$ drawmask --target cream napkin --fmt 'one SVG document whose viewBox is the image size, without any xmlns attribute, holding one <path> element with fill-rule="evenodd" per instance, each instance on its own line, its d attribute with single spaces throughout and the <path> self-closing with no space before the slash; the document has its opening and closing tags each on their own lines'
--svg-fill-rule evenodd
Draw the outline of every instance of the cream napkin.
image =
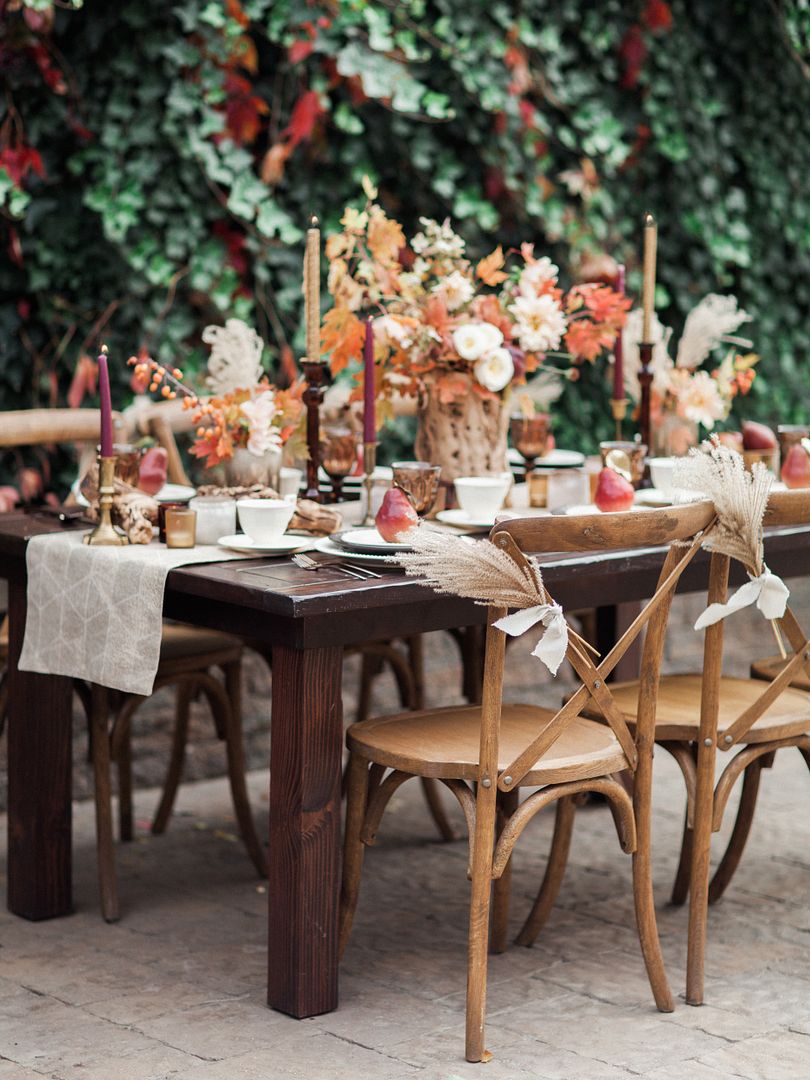
<svg viewBox="0 0 810 1080">
<path fill-rule="evenodd" d="M 178 566 L 248 557 L 216 546 L 201 546 L 191 549 L 168 549 L 156 543 L 118 548 L 84 546 L 80 532 L 42 534 L 29 540 L 26 558 L 28 575 L 26 632 L 19 666 L 21 670 L 75 677 L 130 693 L 149 695 L 152 691 L 160 654 L 163 598 L 168 572 Z"/>
<path fill-rule="evenodd" d="M 544 627 L 544 631 L 531 654 L 540 659 L 552 675 L 556 676 L 558 670 L 566 654 L 568 642 L 568 628 L 562 608 L 557 604 L 546 603 L 519 610 L 496 621 L 493 625 L 510 635 L 517 637 L 527 632 L 539 623 Z"/>
</svg>

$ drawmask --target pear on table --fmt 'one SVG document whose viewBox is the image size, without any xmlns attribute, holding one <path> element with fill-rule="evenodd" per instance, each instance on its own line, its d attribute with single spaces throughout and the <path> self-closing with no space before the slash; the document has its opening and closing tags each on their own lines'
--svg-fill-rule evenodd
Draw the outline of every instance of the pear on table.
<svg viewBox="0 0 810 1080">
<path fill-rule="evenodd" d="M 800 443 L 791 447 L 788 452 L 781 469 L 781 478 L 787 487 L 791 489 L 810 487 L 810 440 L 804 438 Z"/>
<path fill-rule="evenodd" d="M 397 543 L 405 533 L 419 523 L 418 515 L 406 493 L 394 486 L 386 492 L 381 505 L 375 517 L 375 523 L 378 531 L 384 540 L 390 543 Z"/>
<path fill-rule="evenodd" d="M 612 468 L 604 467 L 600 472 L 594 497 L 594 503 L 601 512 L 609 513 L 628 510 L 633 506 L 635 494 L 632 484 L 623 476 Z"/>
</svg>

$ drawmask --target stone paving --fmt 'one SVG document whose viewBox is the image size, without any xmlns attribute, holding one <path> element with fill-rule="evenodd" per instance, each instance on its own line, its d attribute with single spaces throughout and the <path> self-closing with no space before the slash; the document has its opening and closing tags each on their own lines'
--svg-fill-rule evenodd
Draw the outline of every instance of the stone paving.
<svg viewBox="0 0 810 1080">
<path fill-rule="evenodd" d="M 485 1067 L 463 1061 L 465 942 L 468 891 L 464 842 L 439 843 L 416 786 L 406 785 L 388 809 L 377 846 L 368 853 L 355 931 L 341 970 L 341 1006 L 335 1013 L 298 1023 L 264 1006 L 266 894 L 235 837 L 226 784 L 221 778 L 183 785 L 170 830 L 158 839 L 145 832 L 157 792 L 144 789 L 137 794 L 138 838 L 119 850 L 123 918 L 116 926 L 104 925 L 98 912 L 92 807 L 81 801 L 75 809 L 75 915 L 35 925 L 0 913 L 0 1080 L 164 1080 L 350 1080 L 454 1080 L 482 1075 L 487 1080 L 722 1080 L 803 1080 L 810 1077 L 810 842 L 810 779 L 799 755 L 785 751 L 765 776 L 757 822 L 735 883 L 710 916 L 705 1007 L 691 1009 L 682 999 L 687 911 L 665 903 L 676 862 L 684 802 L 678 770 L 661 751 L 655 763 L 654 870 L 662 943 L 677 1004 L 673 1014 L 655 1012 L 633 927 L 630 862 L 617 845 L 608 809 L 595 804 L 579 810 L 570 864 L 557 909 L 533 950 L 513 946 L 490 962 L 487 1044 L 495 1056 Z M 517 932 L 542 874 L 553 819 L 544 811 L 526 831 L 516 853 L 511 928 Z M 458 699 L 453 647 L 439 635 L 428 650 L 431 703 Z M 680 600 L 669 664 L 682 667 L 699 656 L 688 623 L 695 615 L 695 599 Z M 768 631 L 757 615 L 736 616 L 734 670 L 745 670 L 744 645 L 769 652 Z M 509 655 L 509 697 L 524 697 L 538 667 L 521 643 Z M 266 674 L 250 666 L 249 724 L 261 729 L 267 689 Z M 268 774 L 255 770 L 249 780 L 257 816 L 266 813 Z M 357 661 L 347 662 L 346 716 L 353 708 Z M 810 616 L 810 589 L 796 590 L 799 615 Z M 391 686 L 382 679 L 376 701 L 381 710 L 391 706 Z M 558 699 L 561 686 L 545 683 L 539 694 L 547 703 Z"/>
</svg>

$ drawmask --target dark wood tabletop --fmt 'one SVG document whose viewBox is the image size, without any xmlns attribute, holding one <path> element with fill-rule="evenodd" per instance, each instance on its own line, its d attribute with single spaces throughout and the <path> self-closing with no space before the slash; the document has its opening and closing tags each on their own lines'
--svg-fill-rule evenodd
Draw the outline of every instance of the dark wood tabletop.
<svg viewBox="0 0 810 1080">
<path fill-rule="evenodd" d="M 341 687 L 343 647 L 430 631 L 484 625 L 487 610 L 467 600 L 438 595 L 396 569 L 381 569 L 381 579 L 352 580 L 329 568 L 314 572 L 298 569 L 287 558 L 190 565 L 172 570 L 167 579 L 163 613 L 167 617 L 225 630 L 272 647 L 270 838 L 269 844 L 268 1003 L 298 1018 L 328 1011 L 337 1006 L 337 923 L 340 828 L 340 779 L 343 738 Z M 0 516 L 0 576 L 9 579 L 10 651 L 8 759 L 9 763 L 9 804 L 8 903 L 10 911 L 33 920 L 63 915 L 71 911 L 71 680 L 19 671 L 17 667 L 25 626 L 25 555 L 28 538 L 67 527 L 42 515 L 13 513 Z M 607 552 L 589 556 L 543 554 L 544 579 L 550 593 L 567 610 L 593 607 L 605 612 L 652 595 L 665 552 L 656 548 L 633 552 Z M 767 532 L 766 557 L 771 570 L 785 578 L 810 573 L 810 528 L 783 528 Z M 706 586 L 707 559 L 700 554 L 681 578 L 680 590 L 693 592 Z"/>
</svg>

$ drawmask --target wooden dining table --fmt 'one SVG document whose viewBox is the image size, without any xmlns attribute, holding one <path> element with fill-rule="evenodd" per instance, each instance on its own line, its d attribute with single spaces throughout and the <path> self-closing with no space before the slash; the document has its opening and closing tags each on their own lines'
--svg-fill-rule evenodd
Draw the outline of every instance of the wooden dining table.
<svg viewBox="0 0 810 1080">
<path fill-rule="evenodd" d="M 337 915 L 338 911 L 343 729 L 341 686 L 344 647 L 425 632 L 483 626 L 487 609 L 456 597 L 439 595 L 395 569 L 383 569 L 379 579 L 354 580 L 328 567 L 316 573 L 297 568 L 287 558 L 197 565 L 172 570 L 167 578 L 163 614 L 168 618 L 227 631 L 264 644 L 272 650 L 272 692 L 267 715 L 271 730 L 268 882 L 268 1004 L 299 1019 L 334 1010 L 338 1003 Z M 65 527 L 42 515 L 10 513 L 0 516 L 0 575 L 9 581 L 8 838 L 8 910 L 31 921 L 67 915 L 72 909 L 71 852 L 71 679 L 17 670 L 26 619 L 26 547 L 29 537 Z M 653 548 L 640 552 L 605 552 L 590 556 L 542 555 L 545 582 L 556 600 L 567 610 L 597 608 L 603 635 L 609 637 L 619 606 L 652 596 L 665 552 Z M 810 574 L 810 528 L 784 528 L 766 533 L 766 558 L 772 571 L 784 577 Z M 701 554 L 683 575 L 680 591 L 705 588 L 708 560 Z"/>
</svg>

